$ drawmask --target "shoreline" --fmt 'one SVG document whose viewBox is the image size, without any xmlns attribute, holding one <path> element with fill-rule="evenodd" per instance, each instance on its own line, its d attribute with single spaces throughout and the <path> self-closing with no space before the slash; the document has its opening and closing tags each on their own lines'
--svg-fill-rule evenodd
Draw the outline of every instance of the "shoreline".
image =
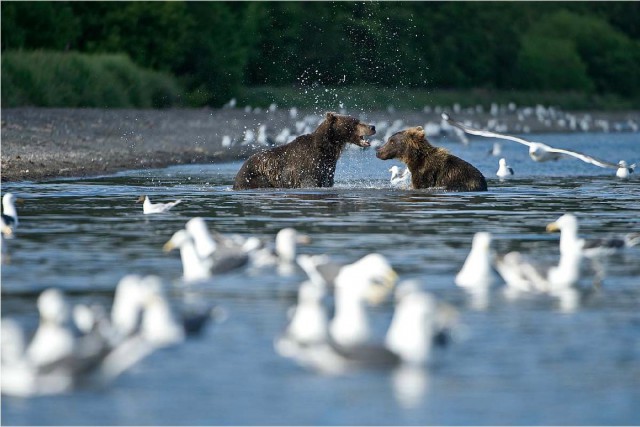
<svg viewBox="0 0 640 427">
<path fill-rule="evenodd" d="M 236 139 L 241 138 L 247 128 L 255 130 L 262 124 L 267 125 L 270 136 L 275 136 L 285 125 L 295 133 L 295 123 L 306 115 L 319 117 L 324 113 L 300 112 L 296 118 L 290 117 L 289 110 L 250 112 L 238 109 L 178 109 L 156 110 L 114 109 L 10 108 L 1 111 L 1 182 L 34 181 L 65 177 L 88 177 L 132 169 L 156 168 L 182 164 L 224 162 L 243 159 L 263 148 L 246 145 L 223 147 L 222 138 L 226 135 Z M 373 121 L 385 120 L 389 122 L 400 119 L 408 126 L 423 125 L 428 121 L 440 123 L 439 113 L 374 111 L 366 114 L 366 119 Z M 598 120 L 624 122 L 630 120 L 640 124 L 640 111 L 625 112 L 578 112 L 576 116 L 589 115 L 594 122 Z M 529 129 L 531 134 L 570 131 L 554 123 L 543 123 L 532 117 L 524 123 Z M 452 114 L 458 121 L 471 120 L 485 123 L 491 118 L 489 114 L 471 115 L 464 113 Z M 511 129 L 518 120 L 514 113 L 496 118 Z M 511 130 L 507 133 L 519 133 Z"/>
</svg>

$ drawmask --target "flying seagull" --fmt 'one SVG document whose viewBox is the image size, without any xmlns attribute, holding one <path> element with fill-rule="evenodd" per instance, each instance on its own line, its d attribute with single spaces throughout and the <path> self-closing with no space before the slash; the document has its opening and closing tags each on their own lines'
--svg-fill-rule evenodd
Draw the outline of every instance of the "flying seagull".
<svg viewBox="0 0 640 427">
<path fill-rule="evenodd" d="M 622 169 L 627 171 L 626 177 L 629 171 L 633 172 L 636 164 L 628 166 L 625 161 L 621 161 L 617 164 L 604 161 L 582 153 L 574 151 L 552 147 L 543 143 L 530 141 L 517 137 L 498 133 L 486 130 L 481 130 L 469 127 L 452 119 L 447 113 L 442 113 L 442 117 L 450 124 L 457 127 L 470 134 L 485 137 L 504 139 L 520 143 L 529 147 L 529 155 L 535 161 L 542 162 L 559 159 L 567 156 L 574 157 L 588 163 L 604 168 L 611 168 L 617 171 L 617 176 L 626 175 L 622 172 L 618 172 Z"/>
</svg>

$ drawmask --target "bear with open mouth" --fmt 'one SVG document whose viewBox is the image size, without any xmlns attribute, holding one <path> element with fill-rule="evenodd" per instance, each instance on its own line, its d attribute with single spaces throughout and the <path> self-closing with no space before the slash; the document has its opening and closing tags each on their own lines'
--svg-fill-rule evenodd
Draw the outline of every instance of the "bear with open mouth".
<svg viewBox="0 0 640 427">
<path fill-rule="evenodd" d="M 313 133 L 299 136 L 289 143 L 254 154 L 246 160 L 235 177 L 234 190 L 262 188 L 287 188 L 330 187 L 334 186 L 334 178 L 337 161 L 348 142 L 360 147 L 369 147 L 370 143 L 364 138 L 375 134 L 375 127 L 362 122 L 357 118 L 328 111 L 325 118 Z"/>
</svg>

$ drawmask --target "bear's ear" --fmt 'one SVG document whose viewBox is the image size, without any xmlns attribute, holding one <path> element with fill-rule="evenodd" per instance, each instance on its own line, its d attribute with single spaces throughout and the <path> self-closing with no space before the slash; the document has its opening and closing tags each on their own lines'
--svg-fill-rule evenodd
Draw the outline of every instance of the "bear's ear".
<svg viewBox="0 0 640 427">
<path fill-rule="evenodd" d="M 416 126 L 418 127 L 411 128 L 410 131 L 411 134 L 421 139 L 423 139 L 425 138 L 425 134 L 424 129 L 420 126 Z"/>
<path fill-rule="evenodd" d="M 332 120 L 336 118 L 337 113 L 333 112 L 327 112 L 326 115 L 326 119 L 331 121 Z"/>
</svg>

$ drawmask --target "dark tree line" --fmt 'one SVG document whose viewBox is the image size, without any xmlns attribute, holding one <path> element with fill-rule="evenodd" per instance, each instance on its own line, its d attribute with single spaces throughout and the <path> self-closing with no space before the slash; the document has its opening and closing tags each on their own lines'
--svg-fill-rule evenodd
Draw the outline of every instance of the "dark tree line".
<svg viewBox="0 0 640 427">
<path fill-rule="evenodd" d="M 636 98 L 640 97 L 640 2 L 236 2 L 5 2 L 2 6 L 2 50 L 71 50 L 90 53 L 97 52 L 126 53 L 139 65 L 175 75 L 189 93 L 191 103 L 217 105 L 228 100 L 242 85 L 373 85 L 391 87 L 569 90 L 603 94 L 609 93 Z"/>
</svg>

